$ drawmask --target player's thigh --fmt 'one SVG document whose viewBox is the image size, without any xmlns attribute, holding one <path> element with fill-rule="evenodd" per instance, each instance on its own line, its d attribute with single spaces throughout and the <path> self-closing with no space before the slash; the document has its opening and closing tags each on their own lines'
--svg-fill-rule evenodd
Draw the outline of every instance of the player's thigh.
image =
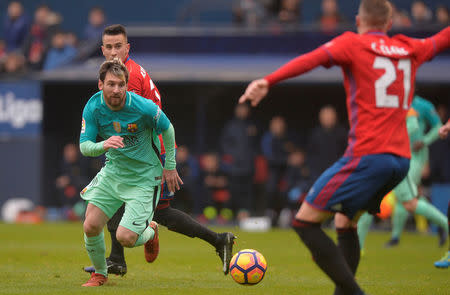
<svg viewBox="0 0 450 295">
<path fill-rule="evenodd" d="M 409 172 L 408 175 L 395 187 L 394 192 L 397 202 L 398 203 L 404 203 L 410 201 L 417 196 L 418 191 L 417 186 Z"/>
<path fill-rule="evenodd" d="M 83 190 L 80 195 L 80 196 L 90 204 L 92 204 L 102 210 L 105 215 L 110 219 L 114 214 L 120 207 L 123 203 L 118 197 L 117 193 L 113 189 L 111 185 L 110 180 L 103 175 L 99 173 Z"/>
<path fill-rule="evenodd" d="M 407 172 L 409 160 L 391 155 L 387 154 L 379 154 L 360 157 L 343 157 L 331 167 L 325 171 L 313 186 L 306 199 L 308 203 L 320 210 L 322 210 L 342 213 L 351 219 L 362 209 L 367 209 L 371 203 L 379 207 L 382 198 L 381 193 L 387 192 L 393 188 L 404 177 Z"/>
<path fill-rule="evenodd" d="M 153 218 L 154 212 L 159 200 L 161 186 L 155 186 L 150 189 L 150 194 L 146 194 L 141 196 L 136 196 L 129 198 L 125 201 L 125 211 L 121 221 L 120 225 L 140 235 L 145 229 Z"/>
</svg>

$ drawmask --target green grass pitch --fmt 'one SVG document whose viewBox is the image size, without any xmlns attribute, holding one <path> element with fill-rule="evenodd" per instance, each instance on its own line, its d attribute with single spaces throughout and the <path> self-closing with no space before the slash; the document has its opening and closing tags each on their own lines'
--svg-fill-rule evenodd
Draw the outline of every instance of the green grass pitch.
<svg viewBox="0 0 450 295">
<path fill-rule="evenodd" d="M 197 294 L 232 295 L 245 294 L 277 294 L 327 295 L 333 293 L 333 284 L 317 267 L 295 233 L 290 230 L 275 230 L 265 233 L 250 233 L 228 228 L 218 230 L 232 230 L 238 237 L 234 251 L 246 248 L 252 248 L 261 252 L 268 261 L 268 269 L 264 280 L 256 286 L 241 286 L 234 282 L 231 277 L 223 275 L 219 259 L 212 247 L 198 239 L 192 239 L 169 231 L 162 227 L 160 231 L 160 255 L 153 264 L 146 263 L 143 256 L 143 248 L 126 249 L 128 273 L 125 277 L 110 276 L 108 283 L 104 286 L 96 288 L 82 288 L 81 284 L 88 280 L 88 275 L 82 271 L 82 267 L 90 263 L 84 248 L 81 223 L 47 223 L 39 225 L 13 225 L 0 223 L 0 294 L 180 294 L 184 295 Z M 433 262 L 442 256 L 445 250 L 437 247 L 437 239 L 433 236 L 405 233 L 400 246 L 394 249 L 383 249 L 383 243 L 389 238 L 388 233 L 373 232 L 368 235 L 366 254 L 361 260 L 357 276 L 357 280 L 370 295 L 384 294 L 432 295 L 449 294 L 449 270 L 441 270 L 433 268 Z"/>
</svg>

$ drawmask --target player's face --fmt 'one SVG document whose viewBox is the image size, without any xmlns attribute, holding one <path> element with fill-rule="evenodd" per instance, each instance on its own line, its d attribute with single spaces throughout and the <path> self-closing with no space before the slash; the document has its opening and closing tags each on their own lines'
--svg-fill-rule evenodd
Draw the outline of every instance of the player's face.
<svg viewBox="0 0 450 295">
<path fill-rule="evenodd" d="M 103 44 L 102 45 L 102 52 L 106 59 L 107 60 L 111 60 L 117 57 L 123 62 L 124 62 L 127 55 L 129 51 L 130 45 L 127 41 L 124 35 L 120 34 L 118 35 L 104 35 L 102 39 Z"/>
<path fill-rule="evenodd" d="M 127 84 L 125 81 L 125 77 L 120 77 L 116 76 L 109 72 L 107 72 L 104 81 L 99 80 L 99 89 L 103 91 L 103 95 L 106 103 L 112 110 L 119 110 L 124 106 L 126 96 Z"/>
</svg>

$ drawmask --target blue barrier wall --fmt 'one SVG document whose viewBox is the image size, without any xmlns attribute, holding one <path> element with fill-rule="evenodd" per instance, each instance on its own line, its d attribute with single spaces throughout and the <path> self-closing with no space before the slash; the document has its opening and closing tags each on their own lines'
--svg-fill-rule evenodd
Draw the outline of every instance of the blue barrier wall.
<svg viewBox="0 0 450 295">
<path fill-rule="evenodd" d="M 26 198 L 31 200 L 36 203 L 40 203 L 41 163 L 41 131 L 42 113 L 41 86 L 40 82 L 34 81 L 22 81 L 20 82 L 0 82 L 0 189 L 0 207 L 8 198 Z"/>
</svg>

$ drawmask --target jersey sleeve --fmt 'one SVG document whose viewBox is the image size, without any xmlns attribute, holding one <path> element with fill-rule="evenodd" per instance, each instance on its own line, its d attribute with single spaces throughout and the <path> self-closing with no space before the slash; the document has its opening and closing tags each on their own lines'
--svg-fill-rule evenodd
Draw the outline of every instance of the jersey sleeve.
<svg viewBox="0 0 450 295">
<path fill-rule="evenodd" d="M 425 119 L 430 126 L 433 127 L 434 127 L 441 124 L 441 121 L 439 116 L 434 107 L 431 103 L 430 103 L 426 105 L 424 115 Z"/>
<path fill-rule="evenodd" d="M 168 129 L 171 123 L 170 121 L 160 107 L 156 105 L 153 101 L 148 101 L 143 105 L 143 109 L 144 115 L 147 120 L 146 120 L 150 128 L 154 128 L 157 134 L 159 134 L 163 131 Z"/>
<path fill-rule="evenodd" d="M 279 82 L 305 73 L 319 66 L 331 67 L 336 64 L 345 64 L 347 61 L 347 50 L 344 44 L 347 44 L 348 34 L 345 33 L 322 46 L 310 52 L 297 57 L 284 65 L 274 72 L 263 78 L 268 81 L 269 85 L 271 86 Z"/>
<path fill-rule="evenodd" d="M 419 125 L 418 116 L 416 115 L 411 115 L 409 112 L 406 119 L 407 131 L 409 136 L 411 136 L 416 132 L 419 130 Z"/>
<path fill-rule="evenodd" d="M 351 55 L 349 48 L 351 48 L 355 45 L 353 41 L 355 34 L 348 32 L 339 36 L 328 42 L 320 47 L 325 51 L 326 51 L 329 56 L 329 63 L 324 66 L 329 67 L 335 65 L 344 65 L 349 63 L 354 56 Z"/>
<path fill-rule="evenodd" d="M 141 72 L 142 70 L 145 74 L 145 75 L 141 81 L 142 88 L 142 92 L 141 96 L 146 97 L 144 98 L 150 99 L 157 105 L 161 108 L 161 99 L 160 94 L 156 86 L 152 80 L 149 74 L 141 67 Z"/>
<path fill-rule="evenodd" d="M 80 135 L 80 143 L 87 141 L 91 141 L 95 143 L 98 132 L 98 129 L 94 115 L 90 109 L 89 110 L 88 105 L 86 105 L 83 111 L 82 120 L 82 125 Z"/>
<path fill-rule="evenodd" d="M 436 55 L 442 51 L 450 47 L 450 27 L 447 27 L 436 34 L 428 38 L 424 39 L 411 39 L 415 53 L 416 60 L 421 64 L 432 59 Z"/>
</svg>

